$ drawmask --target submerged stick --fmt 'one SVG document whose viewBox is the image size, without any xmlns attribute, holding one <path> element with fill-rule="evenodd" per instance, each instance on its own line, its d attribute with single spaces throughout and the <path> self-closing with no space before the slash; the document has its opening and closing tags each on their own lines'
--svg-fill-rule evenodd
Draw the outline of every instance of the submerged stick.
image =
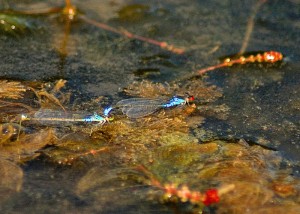
<svg viewBox="0 0 300 214">
<path fill-rule="evenodd" d="M 240 55 L 244 54 L 245 50 L 246 50 L 249 43 L 250 38 L 253 31 L 254 25 L 254 20 L 257 13 L 260 8 L 267 0 L 259 0 L 255 5 L 252 13 L 248 20 L 245 36 L 240 50 L 238 54 L 239 55 Z"/>
<path fill-rule="evenodd" d="M 184 49 L 180 48 L 177 48 L 172 45 L 171 45 L 166 42 L 162 42 L 149 38 L 137 35 L 130 32 L 124 29 L 117 29 L 115 28 L 100 22 L 98 22 L 87 17 L 88 16 L 80 15 L 79 18 L 87 23 L 91 24 L 95 26 L 104 30 L 112 32 L 126 37 L 132 39 L 136 39 L 153 45 L 158 46 L 163 49 L 170 51 L 177 54 L 182 54 L 184 53 Z"/>
</svg>

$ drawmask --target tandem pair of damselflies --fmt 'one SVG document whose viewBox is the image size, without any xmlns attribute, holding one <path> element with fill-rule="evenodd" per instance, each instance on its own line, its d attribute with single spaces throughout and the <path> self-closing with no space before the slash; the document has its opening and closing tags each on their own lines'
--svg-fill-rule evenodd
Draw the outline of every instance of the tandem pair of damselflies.
<svg viewBox="0 0 300 214">
<path fill-rule="evenodd" d="M 125 114 L 130 118 L 140 118 L 152 114 L 160 109 L 165 109 L 174 107 L 178 106 L 182 106 L 194 100 L 194 96 L 189 96 L 184 98 L 175 96 L 168 100 L 164 99 L 136 98 L 131 98 L 122 100 L 117 103 L 114 108 L 120 108 L 124 114 Z M 52 123 L 69 122 L 96 122 L 101 125 L 109 121 L 113 120 L 113 118 L 108 116 L 114 107 L 106 107 L 103 112 L 103 116 L 96 113 L 92 114 L 78 113 L 59 111 L 47 109 L 42 109 L 38 111 L 31 117 L 27 115 L 23 114 L 21 117 L 21 121 L 25 121 L 28 120 L 33 121 L 37 121 L 48 124 Z"/>
</svg>

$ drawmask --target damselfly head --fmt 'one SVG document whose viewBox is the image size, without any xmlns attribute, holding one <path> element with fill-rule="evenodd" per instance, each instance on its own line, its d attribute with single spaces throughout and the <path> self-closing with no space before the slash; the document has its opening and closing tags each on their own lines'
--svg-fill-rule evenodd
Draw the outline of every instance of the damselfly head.
<svg viewBox="0 0 300 214">
<path fill-rule="evenodd" d="M 188 98 L 187 98 L 189 102 L 191 102 L 195 100 L 194 96 L 190 95 L 189 96 Z"/>
<path fill-rule="evenodd" d="M 191 102 L 195 100 L 194 96 L 191 95 L 187 93 L 188 96 L 185 98 L 185 104 L 189 104 Z"/>
</svg>

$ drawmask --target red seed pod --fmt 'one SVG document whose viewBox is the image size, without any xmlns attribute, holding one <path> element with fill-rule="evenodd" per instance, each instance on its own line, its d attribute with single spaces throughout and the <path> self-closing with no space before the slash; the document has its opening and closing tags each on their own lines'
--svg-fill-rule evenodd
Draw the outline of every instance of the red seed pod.
<svg viewBox="0 0 300 214">
<path fill-rule="evenodd" d="M 210 189 L 205 192 L 205 196 L 203 200 L 204 205 L 208 206 L 214 203 L 220 202 L 219 201 L 220 199 L 218 195 L 218 190 L 216 189 Z"/>
<path fill-rule="evenodd" d="M 279 52 L 273 51 L 267 51 L 269 52 L 264 52 L 263 57 L 263 61 L 266 62 L 275 63 L 273 62 L 281 61 L 283 59 L 283 55 Z"/>
</svg>

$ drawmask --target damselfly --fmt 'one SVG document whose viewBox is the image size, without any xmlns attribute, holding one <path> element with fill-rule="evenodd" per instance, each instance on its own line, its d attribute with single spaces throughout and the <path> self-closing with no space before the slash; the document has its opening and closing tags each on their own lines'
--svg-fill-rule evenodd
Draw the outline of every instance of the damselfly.
<svg viewBox="0 0 300 214">
<path fill-rule="evenodd" d="M 28 120 L 33 121 L 37 121 L 42 124 L 56 124 L 61 123 L 88 122 L 95 122 L 101 125 L 114 119 L 108 116 L 111 110 L 111 107 L 104 109 L 104 113 L 103 116 L 100 115 L 96 113 L 91 114 L 71 112 L 67 112 L 48 109 L 41 109 L 39 110 L 32 116 L 24 114 L 21 115 L 21 121 L 26 121 Z"/>
</svg>

